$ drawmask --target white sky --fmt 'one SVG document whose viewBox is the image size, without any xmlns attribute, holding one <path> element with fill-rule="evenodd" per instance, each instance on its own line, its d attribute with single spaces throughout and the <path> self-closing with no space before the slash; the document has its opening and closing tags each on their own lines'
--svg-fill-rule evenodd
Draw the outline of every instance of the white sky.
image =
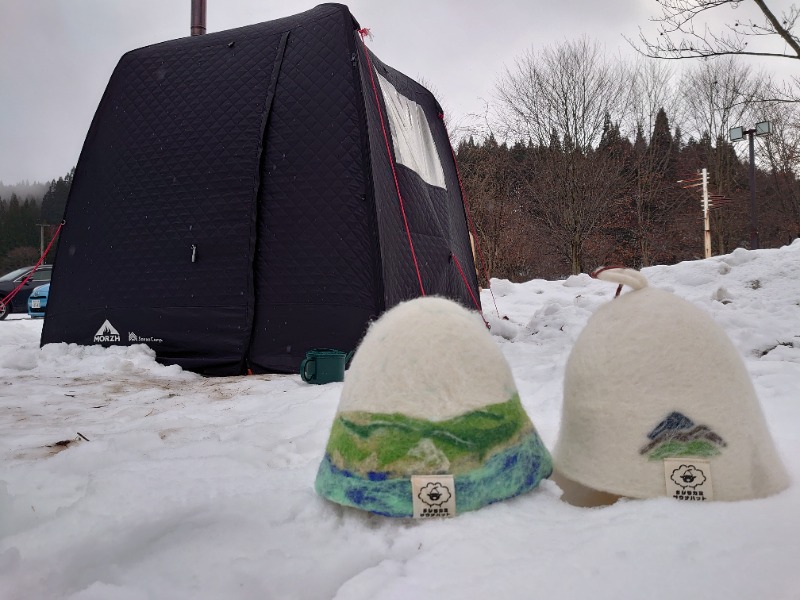
<svg viewBox="0 0 800 600">
<path fill-rule="evenodd" d="M 76 164 L 85 135 L 113 68 L 123 53 L 142 46 L 190 35 L 190 0 L 0 0 L 0 181 L 9 184 L 24 180 L 48 180 L 64 174 Z M 353 0 L 347 5 L 361 25 L 374 31 L 370 47 L 385 62 L 414 78 L 424 78 L 455 122 L 469 113 L 482 113 L 499 74 L 528 48 L 538 49 L 586 34 L 604 43 L 609 54 L 634 54 L 622 36 L 637 37 L 639 25 L 647 26 L 648 18 L 659 13 L 655 0 L 560 0 L 556 2 L 528 0 Z M 278 18 L 301 12 L 319 4 L 313 0 L 207 0 L 207 25 L 208 33 Z"/>
</svg>

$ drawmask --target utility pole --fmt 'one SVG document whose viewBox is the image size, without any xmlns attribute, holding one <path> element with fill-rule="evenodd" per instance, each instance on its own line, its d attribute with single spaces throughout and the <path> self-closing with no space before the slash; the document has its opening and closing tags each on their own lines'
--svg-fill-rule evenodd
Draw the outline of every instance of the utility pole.
<svg viewBox="0 0 800 600">
<path fill-rule="evenodd" d="M 707 169 L 703 167 L 702 172 L 703 207 L 704 227 L 704 258 L 711 258 L 711 238 L 710 229 L 709 206 L 708 183 L 708 178 Z"/>
<path fill-rule="evenodd" d="M 39 223 L 41 224 L 36 224 L 40 229 L 40 258 L 44 253 L 44 229 L 50 225 L 46 223 Z"/>
<path fill-rule="evenodd" d="M 704 225 L 704 258 L 710 258 L 712 254 L 711 243 L 710 220 L 710 210 L 719 208 L 732 203 L 731 199 L 719 194 L 709 194 L 708 188 L 709 182 L 709 175 L 706 167 L 700 171 L 700 176 L 695 178 L 678 180 L 678 183 L 684 183 L 683 189 L 688 189 L 702 186 L 702 205 Z"/>
<path fill-rule="evenodd" d="M 679 183 L 684 183 L 683 189 L 688 189 L 702 186 L 702 202 L 704 225 L 704 258 L 711 258 L 711 245 L 709 212 L 710 206 L 708 190 L 708 175 L 707 168 L 702 168 L 700 178 L 684 179 L 676 181 Z"/>
<path fill-rule="evenodd" d="M 759 249 L 757 210 L 755 191 L 755 175 L 754 152 L 754 130 L 752 129 L 747 131 L 749 139 L 749 156 L 750 160 L 749 169 L 750 210 L 750 249 Z"/>
<path fill-rule="evenodd" d="M 735 142 L 743 139 L 746 134 L 749 139 L 749 156 L 750 160 L 749 171 L 750 205 L 750 249 L 759 249 L 759 244 L 757 210 L 755 191 L 755 170 L 754 147 L 754 135 L 760 136 L 769 134 L 771 131 L 771 125 L 769 121 L 764 121 L 756 124 L 755 128 L 746 130 L 742 127 L 734 127 L 729 130 L 730 140 Z"/>
</svg>

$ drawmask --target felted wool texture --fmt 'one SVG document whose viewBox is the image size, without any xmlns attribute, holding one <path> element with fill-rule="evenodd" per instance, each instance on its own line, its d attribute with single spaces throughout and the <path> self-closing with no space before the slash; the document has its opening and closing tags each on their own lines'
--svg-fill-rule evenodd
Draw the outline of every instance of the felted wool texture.
<svg viewBox="0 0 800 600">
<path fill-rule="evenodd" d="M 520 402 L 510 368 L 479 317 L 452 301 L 428 296 L 403 303 L 387 312 L 372 326 L 358 348 L 344 382 L 341 400 L 315 484 L 318 494 L 335 502 L 391 517 L 406 517 L 412 514 L 411 478 L 415 475 L 454 475 L 457 512 L 470 510 L 529 491 L 552 472 L 552 460 Z"/>
<path fill-rule="evenodd" d="M 397 413 L 339 412 L 334 421 L 326 451 L 334 465 L 363 477 L 373 477 L 376 472 L 383 478 L 403 477 L 415 474 L 462 474 L 481 467 L 488 457 L 519 444 L 522 438 L 535 430 L 520 402 L 517 394 L 506 403 L 494 404 L 442 421 L 431 421 Z"/>
<path fill-rule="evenodd" d="M 566 365 L 561 431 L 553 453 L 556 472 L 589 488 L 629 497 L 646 498 L 665 495 L 664 456 L 694 456 L 709 459 L 715 500 L 739 500 L 769 496 L 786 488 L 789 481 L 769 432 L 753 386 L 742 359 L 722 329 L 701 309 L 667 292 L 647 287 L 626 293 L 603 306 L 591 318 L 577 340 Z"/>
<path fill-rule="evenodd" d="M 433 421 L 444 420 L 488 405 L 508 401 L 517 391 L 509 365 L 488 332 L 480 316 L 447 299 L 435 297 L 425 297 L 398 304 L 373 324 L 357 350 L 346 375 L 338 411 L 396 412 Z"/>
<path fill-rule="evenodd" d="M 529 431 L 518 443 L 492 456 L 481 466 L 473 470 L 453 476 L 456 489 L 456 513 L 475 510 L 492 503 L 519 495 L 536 487 L 542 478 L 548 476 L 552 470 L 551 457 L 535 431 Z M 316 491 L 319 495 L 339 504 L 364 510 L 384 516 L 400 518 L 413 516 L 413 509 L 410 481 L 408 477 L 384 478 L 375 472 L 364 478 L 348 470 L 337 467 L 326 453 L 319 468 L 315 484 Z"/>
</svg>

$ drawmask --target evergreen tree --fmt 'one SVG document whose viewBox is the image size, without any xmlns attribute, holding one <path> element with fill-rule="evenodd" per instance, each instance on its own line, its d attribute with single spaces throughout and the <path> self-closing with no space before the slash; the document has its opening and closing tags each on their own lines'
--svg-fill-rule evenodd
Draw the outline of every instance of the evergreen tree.
<svg viewBox="0 0 800 600">
<path fill-rule="evenodd" d="M 7 213 L 8 213 L 7 202 L 0 197 L 0 258 L 5 255 L 10 248 L 8 245 L 8 226 L 7 222 L 8 218 Z"/>
<path fill-rule="evenodd" d="M 563 143 L 563 150 L 564 154 L 571 154 L 576 150 L 576 146 L 571 135 L 568 132 L 564 134 Z"/>
<path fill-rule="evenodd" d="M 644 138 L 643 129 L 641 123 L 637 124 L 635 139 L 633 148 L 636 155 L 639 156 L 643 155 L 647 147 L 646 142 Z"/>
<path fill-rule="evenodd" d="M 683 146 L 682 137 L 682 132 L 679 125 L 675 127 L 675 132 L 673 138 L 673 145 L 677 154 L 680 152 Z"/>
<path fill-rule="evenodd" d="M 600 142 L 598 146 L 598 151 L 605 151 L 616 157 L 621 159 L 630 153 L 631 147 L 630 141 L 622 136 L 620 130 L 619 123 L 613 123 L 609 113 L 606 113 L 606 120 Z"/>
<path fill-rule="evenodd" d="M 39 225 L 44 224 L 56 225 L 62 221 L 67 199 L 74 175 L 74 167 L 66 176 L 50 182 L 41 203 L 38 198 L 28 194 L 23 201 L 15 192 L 6 200 L 0 199 L 0 266 L 5 270 L 30 264 L 30 255 L 38 257 L 43 236 L 46 245 L 55 228 L 49 227 L 42 231 Z M 53 250 L 47 258 L 49 263 L 53 260 Z"/>
<path fill-rule="evenodd" d="M 41 209 L 41 222 L 47 224 L 58 224 L 63 218 L 64 211 L 74 175 L 74 168 L 64 177 L 60 177 L 56 180 L 51 181 L 48 190 L 43 197 Z"/>
<path fill-rule="evenodd" d="M 522 142 L 517 142 L 510 150 L 510 157 L 520 164 L 526 157 L 527 155 L 527 147 Z"/>
<path fill-rule="evenodd" d="M 648 150 L 651 154 L 653 163 L 663 170 L 667 178 L 671 176 L 674 155 L 673 150 L 673 140 L 668 120 L 663 106 L 657 113 L 653 130 Z"/>
<path fill-rule="evenodd" d="M 606 110 L 604 117 L 604 121 L 600 141 L 598 145 L 598 149 L 602 150 L 608 147 L 610 143 L 609 138 L 611 134 L 612 125 L 610 113 Z"/>
<path fill-rule="evenodd" d="M 558 134 L 556 130 L 552 128 L 549 141 L 549 148 L 551 151 L 560 153 L 562 150 L 561 142 Z"/>
<path fill-rule="evenodd" d="M 606 112 L 603 129 L 598 147 L 601 150 L 611 148 L 621 149 L 625 145 L 624 142 L 629 142 L 621 135 L 619 123 L 614 123 L 611 118 L 610 113 Z"/>
<path fill-rule="evenodd" d="M 0 248 L 4 255 L 18 246 L 38 246 L 39 242 L 38 230 L 36 226 L 39 210 L 35 197 L 29 197 L 22 201 L 13 193 L 6 206 L 2 232 L 0 238 L 2 246 Z"/>
</svg>

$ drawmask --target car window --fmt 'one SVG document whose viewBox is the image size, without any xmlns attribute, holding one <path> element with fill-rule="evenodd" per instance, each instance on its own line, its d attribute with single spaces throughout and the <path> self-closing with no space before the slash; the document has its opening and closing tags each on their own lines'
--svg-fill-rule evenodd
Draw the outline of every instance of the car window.
<svg viewBox="0 0 800 600">
<path fill-rule="evenodd" d="M 17 269 L 0 277 L 0 281 L 12 281 L 18 277 L 28 272 L 32 267 L 25 267 L 23 268 Z"/>
<path fill-rule="evenodd" d="M 51 275 L 52 271 L 48 268 L 49 269 L 40 269 L 35 272 L 30 280 L 37 282 L 49 282 L 51 279 Z"/>
</svg>

